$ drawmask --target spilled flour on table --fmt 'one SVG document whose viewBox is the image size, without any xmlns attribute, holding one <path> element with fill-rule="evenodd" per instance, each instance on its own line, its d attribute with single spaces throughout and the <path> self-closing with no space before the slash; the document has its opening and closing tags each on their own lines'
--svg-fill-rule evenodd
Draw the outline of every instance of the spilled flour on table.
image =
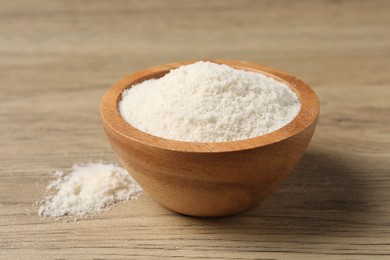
<svg viewBox="0 0 390 260">
<path fill-rule="evenodd" d="M 46 189 L 47 195 L 43 201 L 38 213 L 42 217 L 59 217 L 67 215 L 71 215 L 81 217 L 93 214 L 108 208 L 118 202 L 121 201 L 136 199 L 138 194 L 143 190 L 132 178 L 125 169 L 113 164 L 93 163 L 88 164 L 77 164 L 73 166 L 71 172 L 66 173 L 61 171 L 54 172 L 56 179 L 49 184 Z"/>
</svg>

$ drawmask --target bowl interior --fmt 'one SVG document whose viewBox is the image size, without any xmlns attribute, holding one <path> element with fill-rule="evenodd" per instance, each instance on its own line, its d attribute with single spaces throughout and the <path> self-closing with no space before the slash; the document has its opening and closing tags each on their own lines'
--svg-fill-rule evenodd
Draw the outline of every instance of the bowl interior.
<svg viewBox="0 0 390 260">
<path fill-rule="evenodd" d="M 301 103 L 301 109 L 299 113 L 290 123 L 275 131 L 261 136 L 243 140 L 227 142 L 216 142 L 206 143 L 177 141 L 159 137 L 143 132 L 128 124 L 122 117 L 119 112 L 118 105 L 121 99 L 121 95 L 123 91 L 135 84 L 151 78 L 160 78 L 171 70 L 180 66 L 190 64 L 197 61 L 176 62 L 158 66 L 134 73 L 124 78 L 110 87 L 103 97 L 101 103 L 101 115 L 106 124 L 118 133 L 127 138 L 152 146 L 170 150 L 176 150 L 186 152 L 227 152 L 241 150 L 245 150 L 267 145 L 281 141 L 299 133 L 312 124 L 316 119 L 319 113 L 319 102 L 317 96 L 309 86 L 299 79 L 288 74 L 275 69 L 260 65 L 241 61 L 219 60 L 209 60 L 212 62 L 220 64 L 225 64 L 237 69 L 251 71 L 264 74 L 288 85 L 297 95 Z"/>
</svg>

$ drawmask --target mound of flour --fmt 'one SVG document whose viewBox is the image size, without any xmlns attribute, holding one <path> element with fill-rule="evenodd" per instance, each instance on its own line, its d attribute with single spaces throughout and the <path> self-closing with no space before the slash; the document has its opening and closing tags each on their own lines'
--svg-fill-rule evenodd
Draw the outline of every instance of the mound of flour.
<svg viewBox="0 0 390 260">
<path fill-rule="evenodd" d="M 71 172 L 67 173 L 60 171 L 55 172 L 56 179 L 47 186 L 47 193 L 49 193 L 43 202 L 43 204 L 40 208 L 38 214 L 44 216 L 58 217 L 68 215 L 83 216 L 96 213 L 111 205 L 119 201 L 134 199 L 138 193 L 142 190 L 138 184 L 134 181 L 125 169 L 112 164 L 93 163 L 93 164 L 74 165 Z"/>
<path fill-rule="evenodd" d="M 281 128 L 293 120 L 300 111 L 300 103 L 296 94 L 286 84 L 265 75 L 258 73 L 235 69 L 226 65 L 201 61 L 174 69 L 161 78 L 147 80 L 133 86 L 122 93 L 122 99 L 119 104 L 120 113 L 127 123 L 142 131 L 160 137 L 182 141 L 201 142 L 222 142 L 246 139 L 266 134 Z"/>
</svg>

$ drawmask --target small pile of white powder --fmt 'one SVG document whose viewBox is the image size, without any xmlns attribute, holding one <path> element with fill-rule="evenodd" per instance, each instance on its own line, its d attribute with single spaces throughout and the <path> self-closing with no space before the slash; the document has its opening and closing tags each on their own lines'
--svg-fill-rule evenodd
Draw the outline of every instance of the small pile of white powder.
<svg viewBox="0 0 390 260">
<path fill-rule="evenodd" d="M 71 172 L 66 174 L 60 171 L 55 173 L 56 178 L 47 188 L 47 192 L 51 194 L 46 197 L 38 212 L 40 216 L 45 216 L 58 217 L 68 215 L 83 216 L 96 213 L 113 204 L 120 201 L 134 199 L 141 190 L 140 186 L 132 179 L 126 170 L 120 167 L 110 164 L 94 163 L 96 164 L 74 165 Z"/>
<path fill-rule="evenodd" d="M 300 102 L 294 91 L 284 83 L 262 74 L 253 72 L 235 69 L 226 65 L 201 61 L 174 69 L 161 78 L 147 80 L 133 86 L 122 93 L 122 99 L 119 105 L 120 113 L 127 123 L 142 131 L 160 137 L 182 141 L 201 142 L 222 142 L 246 139 L 266 134 L 281 128 L 293 120 L 300 111 Z"/>
</svg>

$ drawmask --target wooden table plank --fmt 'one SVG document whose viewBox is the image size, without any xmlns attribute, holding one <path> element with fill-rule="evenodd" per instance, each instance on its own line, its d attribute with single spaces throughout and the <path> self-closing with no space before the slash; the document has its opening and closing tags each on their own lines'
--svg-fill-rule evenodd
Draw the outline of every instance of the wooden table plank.
<svg viewBox="0 0 390 260">
<path fill-rule="evenodd" d="M 192 1 L 93 1 L 3 0 L 0 4 L 0 257 L 11 258 L 153 258 L 274 259 L 382 259 L 390 256 L 390 119 L 390 30 L 389 1 Z M 208 58 L 240 59 L 276 67 L 297 75 L 313 86 L 321 101 L 321 114 L 318 127 L 309 149 L 298 168 L 282 187 L 254 210 L 229 218 L 203 219 L 180 216 L 161 207 L 144 194 L 135 202 L 122 203 L 111 210 L 81 221 L 40 219 L 37 215 L 37 205 L 54 171 L 69 169 L 73 163 L 98 161 L 117 162 L 101 128 L 99 116 L 99 99 L 108 86 L 130 72 L 171 61 Z"/>
</svg>

